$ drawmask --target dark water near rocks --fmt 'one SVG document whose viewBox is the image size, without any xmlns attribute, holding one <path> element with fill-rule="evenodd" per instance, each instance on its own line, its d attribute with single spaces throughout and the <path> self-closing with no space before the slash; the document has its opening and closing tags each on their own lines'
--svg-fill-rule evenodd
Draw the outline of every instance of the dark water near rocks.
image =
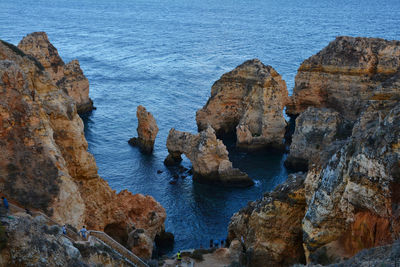
<svg viewBox="0 0 400 267">
<path fill-rule="evenodd" d="M 133 192 L 152 195 L 165 207 L 167 214 L 166 229 L 174 233 L 176 241 L 174 250 L 192 247 L 207 246 L 209 238 L 222 238 L 226 236 L 228 223 L 231 216 L 249 201 L 257 199 L 276 185 L 286 179 L 287 172 L 283 166 L 284 155 L 265 152 L 250 155 L 232 150 L 230 156 L 236 166 L 249 173 L 257 182 L 256 186 L 245 189 L 234 189 L 220 188 L 193 183 L 189 177 L 172 186 L 168 182 L 174 174 L 163 166 L 163 161 L 167 154 L 165 143 L 170 127 L 185 131 L 196 132 L 195 111 L 205 104 L 210 94 L 210 88 L 215 80 L 247 59 L 258 58 L 265 64 L 272 65 L 285 79 L 291 92 L 297 69 L 303 60 L 319 51 L 338 35 L 378 37 L 389 39 L 400 39 L 400 1 L 324 0 L 284 0 L 280 1 L 264 0 L 227 0 L 213 1 L 157 0 L 118 1 L 104 0 L 38 1 L 0 0 L 0 38 L 16 45 L 25 34 L 35 31 L 46 31 L 51 41 L 58 49 L 65 62 L 77 58 L 90 82 L 90 95 L 98 109 L 85 117 L 86 135 L 90 151 L 95 157 L 101 174 L 117 192 L 126 188 Z M 154 114 L 160 129 L 153 156 L 144 156 L 135 148 L 129 146 L 126 141 L 136 134 L 137 122 L 135 112 L 138 104 L 143 105 Z M 183 163 L 188 168 L 191 163 L 186 159 Z M 157 170 L 162 170 L 163 174 L 156 174 Z"/>
</svg>

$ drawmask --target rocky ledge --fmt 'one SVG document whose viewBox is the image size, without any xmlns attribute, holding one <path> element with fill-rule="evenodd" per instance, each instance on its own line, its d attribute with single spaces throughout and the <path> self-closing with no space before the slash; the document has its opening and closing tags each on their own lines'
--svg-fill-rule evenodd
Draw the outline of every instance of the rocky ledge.
<svg viewBox="0 0 400 267">
<path fill-rule="evenodd" d="M 156 121 L 151 113 L 147 111 L 145 107 L 139 105 L 137 108 L 138 128 L 137 126 L 138 137 L 131 138 L 128 142 L 134 146 L 138 146 L 142 152 L 147 154 L 152 153 L 154 147 L 154 143 L 159 129 L 158 128 Z"/>
<path fill-rule="evenodd" d="M 174 129 L 170 130 L 167 141 L 167 146 L 169 153 L 164 162 L 167 165 L 177 165 L 182 161 L 181 154 L 183 154 L 191 161 L 193 168 L 193 180 L 200 183 L 215 184 L 226 186 L 239 187 L 246 187 L 254 184 L 253 180 L 246 174 L 237 169 L 233 168 L 228 156 L 228 152 L 222 141 L 217 139 L 215 132 L 211 126 L 208 126 L 205 130 L 196 135 L 186 132 L 181 132 Z"/>
<path fill-rule="evenodd" d="M 256 58 L 245 62 L 232 71 L 225 74 L 212 86 L 211 95 L 205 106 L 196 112 L 196 119 L 199 131 L 206 129 L 208 124 L 212 126 L 219 136 L 228 133 L 236 133 L 238 147 L 249 149 L 254 149 L 268 147 L 283 148 L 283 141 L 285 132 L 286 122 L 283 116 L 283 109 L 288 101 L 288 94 L 285 81 L 281 77 L 271 66 L 266 66 Z"/>
<path fill-rule="evenodd" d="M 293 115 L 299 114 L 310 106 L 331 108 L 339 113 L 347 119 L 353 121 L 357 120 L 368 101 L 373 98 L 375 89 L 383 82 L 399 71 L 400 65 L 400 41 L 391 41 L 375 38 L 366 38 L 341 36 L 343 37 L 338 37 L 322 50 L 302 63 L 295 78 L 295 84 L 291 101 L 287 106 L 286 114 Z"/>
<path fill-rule="evenodd" d="M 79 229 L 84 225 L 89 229 L 104 231 L 117 240 L 128 240 L 132 226 L 143 229 L 144 241 L 131 248 L 139 257 L 150 258 L 155 236 L 163 231 L 166 214 L 164 208 L 151 197 L 123 191 L 118 194 L 110 188 L 106 181 L 99 177 L 95 160 L 87 150 L 88 146 L 84 136 L 83 123 L 77 113 L 75 101 L 56 85 L 50 75 L 41 63 L 12 44 L 0 41 L 0 191 L 10 200 L 30 209 L 42 210 L 61 225 L 67 223 Z"/>
<path fill-rule="evenodd" d="M 76 101 L 77 109 L 77 113 L 84 113 L 93 110 L 93 102 L 89 97 L 89 83 L 82 71 L 78 60 L 73 60 L 69 63 L 65 64 L 59 55 L 57 50 L 50 42 L 46 33 L 44 32 L 35 32 L 30 34 L 29 34 L 22 39 L 18 45 L 18 48 L 22 50 L 25 54 L 30 55 L 37 59 L 41 63 L 45 70 L 45 71 L 49 73 L 51 78 L 56 85 Z"/>
</svg>

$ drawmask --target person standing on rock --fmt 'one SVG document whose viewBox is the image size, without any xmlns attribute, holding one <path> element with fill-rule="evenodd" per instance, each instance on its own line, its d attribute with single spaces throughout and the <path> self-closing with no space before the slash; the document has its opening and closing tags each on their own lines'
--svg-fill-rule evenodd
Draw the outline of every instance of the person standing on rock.
<svg viewBox="0 0 400 267">
<path fill-rule="evenodd" d="M 64 224 L 62 227 L 62 231 L 65 236 L 67 233 L 66 225 Z"/>
<path fill-rule="evenodd" d="M 2 198 L 4 209 L 5 207 L 6 212 L 10 211 L 9 210 L 9 204 L 6 198 L 3 196 Z"/>
<path fill-rule="evenodd" d="M 178 262 L 181 262 L 182 260 L 181 253 L 179 250 L 177 253 L 177 258 Z"/>
<path fill-rule="evenodd" d="M 79 232 L 85 240 L 87 236 L 87 232 L 88 232 L 86 228 L 85 227 L 84 225 L 81 230 Z"/>
</svg>

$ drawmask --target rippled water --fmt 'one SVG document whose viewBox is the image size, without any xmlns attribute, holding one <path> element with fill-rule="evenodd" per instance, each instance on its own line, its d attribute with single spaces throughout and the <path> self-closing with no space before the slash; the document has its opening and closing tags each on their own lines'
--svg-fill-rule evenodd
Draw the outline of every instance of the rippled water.
<svg viewBox="0 0 400 267">
<path fill-rule="evenodd" d="M 294 76 L 301 62 L 321 49 L 338 35 L 378 37 L 389 39 L 400 39 L 400 1 L 324 0 L 284 0 L 280 1 L 264 0 L 223 0 L 215 1 L 161 0 L 114 1 L 108 0 L 34 1 L 0 0 L 0 38 L 16 45 L 25 34 L 35 31 L 46 31 L 51 41 L 58 49 L 65 62 L 77 58 L 90 82 L 90 95 L 98 109 L 84 117 L 90 152 L 95 156 L 100 174 L 117 191 L 127 188 L 133 192 L 153 195 L 165 208 L 167 212 L 166 230 L 174 232 L 176 238 L 175 249 L 206 246 L 210 238 L 221 238 L 226 236 L 227 225 L 232 214 L 249 201 L 259 198 L 262 194 L 286 179 L 287 173 L 282 164 L 284 155 L 265 152 L 250 155 L 232 150 L 230 156 L 236 166 L 249 173 L 257 182 L 256 186 L 246 189 L 224 189 L 193 183 L 189 177 L 175 185 L 168 184 L 173 172 L 164 167 L 163 161 L 167 154 L 165 144 L 169 129 L 173 127 L 179 130 L 196 132 L 195 111 L 203 106 L 210 95 L 210 88 L 215 80 L 247 59 L 258 58 L 265 64 L 271 65 L 285 78 L 290 92 L 294 84 Z M 153 156 L 144 156 L 135 148 L 129 146 L 126 141 L 137 134 L 136 106 L 142 104 L 154 114 L 160 129 Z M 191 163 L 185 160 L 183 164 L 188 168 Z M 157 170 L 163 170 L 163 174 L 156 174 Z"/>
</svg>

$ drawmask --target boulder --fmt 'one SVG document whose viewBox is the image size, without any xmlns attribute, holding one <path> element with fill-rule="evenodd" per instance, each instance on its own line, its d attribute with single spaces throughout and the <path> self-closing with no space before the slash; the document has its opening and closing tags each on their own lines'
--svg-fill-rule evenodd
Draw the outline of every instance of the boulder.
<svg viewBox="0 0 400 267">
<path fill-rule="evenodd" d="M 138 128 L 137 126 L 138 137 L 131 138 L 128 143 L 134 146 L 138 146 L 143 153 L 152 153 L 154 146 L 155 139 L 159 129 L 158 128 L 156 121 L 151 113 L 147 111 L 145 107 L 139 105 L 137 108 Z"/>
<path fill-rule="evenodd" d="M 342 36 L 337 38 L 326 47 L 315 55 L 304 61 L 299 68 L 295 80 L 295 84 L 291 101 L 287 106 L 286 112 L 290 115 L 300 114 L 310 106 L 315 107 L 324 107 L 331 108 L 338 112 L 346 119 L 352 121 L 356 121 L 369 101 L 375 95 L 374 91 L 381 83 L 385 81 L 397 72 L 400 67 L 400 41 L 389 41 L 377 38 L 367 38 Z"/>
<path fill-rule="evenodd" d="M 167 146 L 169 153 L 165 161 L 165 165 L 179 164 L 181 160 L 181 154 L 184 154 L 191 162 L 193 166 L 193 179 L 198 182 L 202 183 L 215 184 L 226 186 L 231 186 L 244 187 L 253 185 L 255 183 L 247 175 L 239 170 L 232 167 L 232 163 L 229 161 L 227 149 L 221 140 L 218 140 L 212 127 L 208 125 L 208 128 L 196 135 L 186 132 L 181 132 L 174 129 L 170 130 L 167 141 Z"/>
<path fill-rule="evenodd" d="M 88 80 L 83 73 L 80 67 L 78 60 L 73 60 L 67 64 L 65 64 L 59 55 L 57 50 L 50 42 L 46 33 L 44 32 L 35 32 L 30 34 L 29 34 L 22 39 L 18 45 L 18 48 L 22 50 L 26 54 L 32 56 L 38 60 L 49 74 L 54 83 L 67 94 L 75 100 L 78 113 L 84 113 L 93 109 L 93 103 L 89 96 L 89 84 Z"/>
<path fill-rule="evenodd" d="M 283 141 L 285 132 L 286 122 L 283 116 L 283 109 L 288 101 L 288 94 L 285 81 L 281 77 L 271 66 L 266 66 L 256 58 L 245 62 L 230 72 L 226 73 L 212 86 L 211 95 L 205 106 L 196 112 L 196 119 L 199 131 L 206 130 L 208 123 L 214 128 L 218 135 L 223 135 L 231 132 L 236 133 L 238 147 L 249 149 L 254 149 L 266 147 L 284 148 Z"/>
</svg>

